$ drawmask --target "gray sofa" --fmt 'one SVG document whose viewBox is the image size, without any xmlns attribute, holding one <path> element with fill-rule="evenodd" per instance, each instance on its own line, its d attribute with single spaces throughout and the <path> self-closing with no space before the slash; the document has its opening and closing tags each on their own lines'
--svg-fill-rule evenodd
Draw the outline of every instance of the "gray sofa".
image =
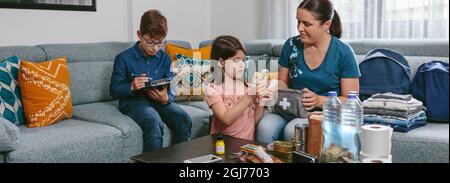
<svg viewBox="0 0 450 183">
<path fill-rule="evenodd" d="M 71 88 L 73 107 L 73 119 L 66 120 L 47 127 L 37 128 L 28 128 L 24 126 L 19 127 L 21 133 L 17 149 L 10 154 L 10 162 L 44 162 L 48 163 L 59 162 L 83 162 L 87 163 L 98 162 L 128 162 L 131 156 L 142 154 L 142 130 L 132 119 L 122 114 L 118 109 L 118 101 L 113 101 L 109 94 L 109 85 L 115 56 L 121 52 L 131 47 L 134 43 L 95 43 L 91 44 L 63 44 L 41 45 L 32 47 L 24 46 L 0 47 L 0 60 L 16 54 L 23 60 L 38 62 L 49 60 L 63 56 L 67 56 L 71 79 Z M 209 134 L 209 120 L 212 113 L 203 102 L 183 102 L 179 104 L 187 113 L 191 114 L 193 120 L 192 133 L 192 139 Z M 164 147 L 171 145 L 171 132 L 165 125 Z M 175 44 L 190 48 L 190 43 L 179 41 L 170 41 Z"/>
<path fill-rule="evenodd" d="M 32 47 L 0 47 L 0 60 L 15 54 L 24 60 L 29 60 L 39 62 L 67 55 L 71 76 L 71 89 L 74 108 L 74 118 L 60 122 L 48 127 L 30 129 L 23 126 L 20 127 L 21 134 L 18 149 L 10 154 L 11 162 L 127 162 L 131 156 L 142 153 L 142 131 L 130 118 L 120 113 L 118 109 L 118 102 L 111 99 L 109 93 L 109 83 L 115 56 L 122 51 L 132 46 L 133 43 L 95 43 L 91 44 L 66 44 L 40 45 Z M 449 162 L 448 154 L 449 140 L 449 124 L 428 124 L 427 126 L 407 133 L 394 133 L 392 154 L 395 162 Z M 359 60 L 369 51 L 374 48 L 384 47 L 396 50 L 407 56 L 414 71 L 421 64 L 432 59 L 442 60 L 448 62 L 449 58 L 449 43 L 445 41 L 428 41 L 424 42 L 408 41 L 385 41 L 369 40 L 365 41 L 349 41 Z M 209 122 L 212 115 L 211 111 L 203 101 L 193 102 L 176 102 L 193 117 L 192 134 L 194 138 L 209 134 Z M 270 59 L 269 67 L 274 68 L 278 66 L 277 59 L 281 52 L 284 40 L 259 40 L 255 41 L 245 41 L 248 54 L 254 58 L 258 58 L 263 55 L 268 55 Z M 170 145 L 170 130 L 166 127 L 164 137 L 164 146 Z M 174 43 L 188 48 L 192 47 L 189 43 L 181 41 L 171 41 Z M 266 63 L 257 63 L 257 68 L 265 68 Z M 201 42 L 200 47 L 209 45 L 211 41 Z"/>
</svg>

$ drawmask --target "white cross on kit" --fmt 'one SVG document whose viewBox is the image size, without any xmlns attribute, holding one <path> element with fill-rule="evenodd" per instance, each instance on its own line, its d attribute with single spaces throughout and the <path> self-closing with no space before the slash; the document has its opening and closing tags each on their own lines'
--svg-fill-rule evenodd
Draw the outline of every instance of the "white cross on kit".
<svg viewBox="0 0 450 183">
<path fill-rule="evenodd" d="M 291 104 L 292 103 L 288 102 L 287 98 L 283 98 L 283 101 L 281 101 L 280 100 L 279 105 L 283 107 L 283 110 L 287 110 L 289 106 L 290 108 Z"/>
</svg>

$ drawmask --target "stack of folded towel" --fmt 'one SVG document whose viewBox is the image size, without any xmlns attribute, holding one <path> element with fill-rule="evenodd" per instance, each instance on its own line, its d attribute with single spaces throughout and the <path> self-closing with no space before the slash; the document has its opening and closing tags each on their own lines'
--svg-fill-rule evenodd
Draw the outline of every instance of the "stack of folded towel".
<svg viewBox="0 0 450 183">
<path fill-rule="evenodd" d="M 376 94 L 367 100 L 363 102 L 364 110 L 364 122 L 371 124 L 377 124 L 388 125 L 392 127 L 394 131 L 403 132 L 408 132 L 416 128 L 424 126 L 427 124 L 427 119 L 425 111 L 427 109 L 424 107 L 422 102 L 415 99 L 410 95 L 402 95 L 390 93 L 385 93 L 383 94 Z"/>
</svg>

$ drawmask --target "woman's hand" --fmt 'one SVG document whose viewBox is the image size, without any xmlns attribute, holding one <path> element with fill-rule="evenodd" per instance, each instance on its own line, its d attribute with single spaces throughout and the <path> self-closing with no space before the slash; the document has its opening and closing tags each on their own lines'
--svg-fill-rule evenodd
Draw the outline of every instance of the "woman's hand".
<svg viewBox="0 0 450 183">
<path fill-rule="evenodd" d="M 320 96 L 309 90 L 310 89 L 304 88 L 306 89 L 303 89 L 304 94 L 303 105 L 308 112 L 316 107 L 322 107 L 325 102 L 326 98 L 327 97 Z"/>
</svg>

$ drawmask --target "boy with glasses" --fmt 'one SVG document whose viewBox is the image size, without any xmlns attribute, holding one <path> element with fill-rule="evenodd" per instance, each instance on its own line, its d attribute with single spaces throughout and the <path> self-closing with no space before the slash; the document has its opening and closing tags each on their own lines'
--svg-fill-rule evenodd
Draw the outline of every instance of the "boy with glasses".
<svg viewBox="0 0 450 183">
<path fill-rule="evenodd" d="M 191 134 L 192 120 L 190 116 L 176 104 L 173 102 L 175 98 L 175 92 L 172 87 L 166 85 L 161 88 L 146 88 L 146 83 L 152 80 L 156 80 L 168 78 L 172 78 L 174 75 L 171 69 L 172 62 L 170 56 L 160 49 L 165 45 L 165 39 L 168 31 L 166 18 L 157 10 L 150 10 L 142 15 L 140 29 L 137 33 L 139 40 L 133 47 L 121 53 L 116 57 L 114 65 L 110 88 L 110 93 L 112 97 L 119 100 L 119 107 L 120 111 L 134 120 L 143 129 L 144 152 L 162 148 L 163 141 L 164 127 L 163 123 L 173 130 L 175 137 L 175 143 L 186 141 L 190 139 Z"/>
</svg>

